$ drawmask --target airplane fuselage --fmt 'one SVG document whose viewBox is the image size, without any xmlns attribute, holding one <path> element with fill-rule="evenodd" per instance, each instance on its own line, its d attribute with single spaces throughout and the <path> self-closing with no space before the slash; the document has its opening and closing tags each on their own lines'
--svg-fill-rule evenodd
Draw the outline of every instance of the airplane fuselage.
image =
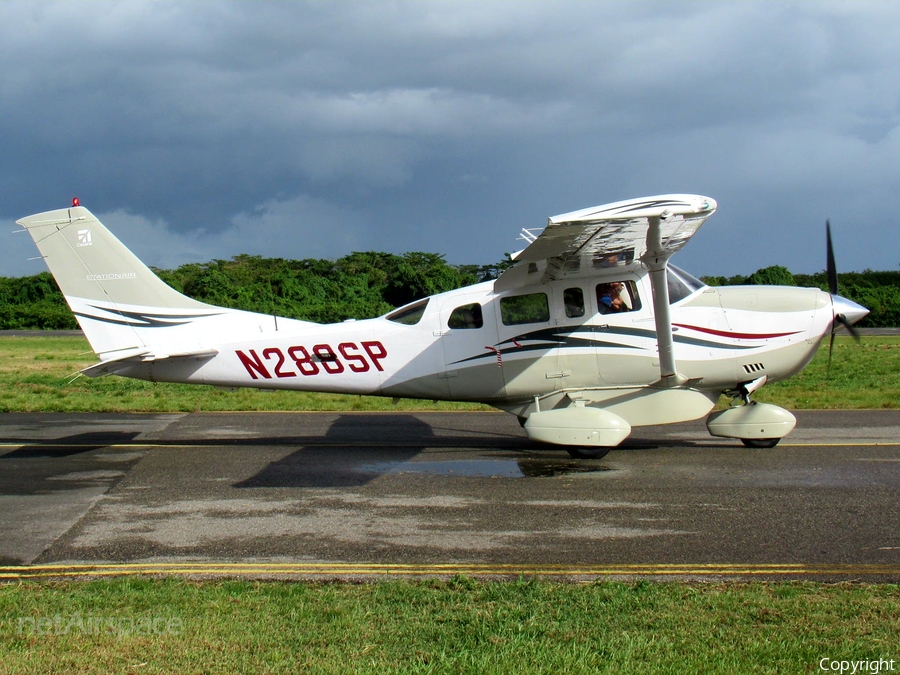
<svg viewBox="0 0 900 675">
<path fill-rule="evenodd" d="M 204 333 L 221 336 L 214 356 L 131 365 L 117 374 L 154 381 L 201 383 L 225 387 L 248 387 L 483 402 L 525 417 L 533 410 L 535 397 L 546 400 L 551 407 L 573 392 L 605 407 L 638 397 L 658 380 L 659 366 L 648 276 L 626 274 L 621 277 L 631 307 L 601 314 L 603 283 L 560 281 L 495 294 L 492 281 L 437 295 L 379 318 L 322 325 L 226 309 L 199 321 L 211 323 Z M 806 366 L 832 322 L 829 294 L 813 289 L 756 286 L 705 287 L 692 290 L 672 304 L 672 314 L 677 364 L 694 396 L 695 417 L 704 416 L 723 392 L 765 375 L 770 383 L 790 376 Z M 684 413 L 644 408 L 627 420 L 634 426 L 681 420 Z M 477 307 L 478 321 L 462 321 Z M 574 294 L 582 300 L 581 307 L 567 304 Z"/>
</svg>

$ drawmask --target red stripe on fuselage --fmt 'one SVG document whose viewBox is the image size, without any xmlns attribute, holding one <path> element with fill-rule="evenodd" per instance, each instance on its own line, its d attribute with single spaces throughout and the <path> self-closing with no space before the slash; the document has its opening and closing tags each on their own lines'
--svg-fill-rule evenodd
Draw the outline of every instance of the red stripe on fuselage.
<svg viewBox="0 0 900 675">
<path fill-rule="evenodd" d="M 726 337 L 740 339 L 768 339 L 793 335 L 802 331 L 796 331 L 780 333 L 759 334 L 739 333 L 727 331 L 723 331 L 707 328 L 674 323 L 671 325 L 675 326 L 713 335 L 722 337 Z"/>
</svg>

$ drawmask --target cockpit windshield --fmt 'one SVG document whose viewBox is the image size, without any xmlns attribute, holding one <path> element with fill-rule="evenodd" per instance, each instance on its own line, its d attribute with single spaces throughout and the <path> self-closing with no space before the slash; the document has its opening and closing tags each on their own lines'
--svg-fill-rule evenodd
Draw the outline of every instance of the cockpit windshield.
<svg viewBox="0 0 900 675">
<path fill-rule="evenodd" d="M 395 310 L 384 317 L 389 320 L 406 325 L 415 325 L 421 320 L 430 299 L 426 298 L 409 304 Z"/>
<path fill-rule="evenodd" d="M 667 272 L 669 303 L 673 304 L 685 298 L 706 286 L 703 282 L 681 269 L 669 263 Z"/>
</svg>

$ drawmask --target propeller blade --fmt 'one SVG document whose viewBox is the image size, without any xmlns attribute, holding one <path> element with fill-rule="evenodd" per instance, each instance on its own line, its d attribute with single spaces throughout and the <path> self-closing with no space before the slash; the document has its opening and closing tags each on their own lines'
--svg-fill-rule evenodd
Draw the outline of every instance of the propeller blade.
<svg viewBox="0 0 900 675">
<path fill-rule="evenodd" d="M 836 295 L 838 291 L 838 286 L 837 273 L 830 229 L 830 220 L 826 220 L 826 237 L 827 251 L 826 249 L 827 261 L 826 269 L 829 292 L 832 295 Z"/>
<path fill-rule="evenodd" d="M 843 314 L 836 314 L 835 319 L 836 323 L 839 323 L 844 326 L 858 344 L 862 341 L 857 330 L 846 318 Z M 832 330 L 832 339 L 835 332 Z"/>
<path fill-rule="evenodd" d="M 837 273 L 831 234 L 830 229 L 830 219 L 826 219 L 826 273 L 829 292 L 832 298 L 837 294 Z M 832 324 L 830 335 L 830 341 L 829 345 L 827 373 L 826 377 L 830 380 L 830 375 L 835 337 L 835 331 L 839 319 L 839 315 L 835 314 L 835 320 Z"/>
<path fill-rule="evenodd" d="M 826 270 L 829 292 L 831 296 L 834 319 L 831 325 L 831 331 L 828 358 L 827 376 L 830 380 L 830 374 L 836 331 L 840 325 L 844 326 L 857 343 L 862 343 L 858 331 L 854 328 L 853 323 L 862 319 L 869 313 L 868 309 L 838 295 L 838 279 L 830 228 L 830 220 L 826 220 Z"/>
<path fill-rule="evenodd" d="M 826 377 L 830 380 L 830 372 L 832 360 L 833 350 L 835 337 L 833 329 L 830 338 L 830 342 L 828 354 L 828 360 L 827 373 Z"/>
</svg>

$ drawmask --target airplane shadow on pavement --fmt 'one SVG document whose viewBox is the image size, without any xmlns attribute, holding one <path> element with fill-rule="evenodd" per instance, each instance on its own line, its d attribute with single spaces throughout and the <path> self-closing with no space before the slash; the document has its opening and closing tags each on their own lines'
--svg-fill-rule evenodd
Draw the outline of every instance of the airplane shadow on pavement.
<svg viewBox="0 0 900 675">
<path fill-rule="evenodd" d="M 442 444 L 449 439 L 437 439 L 430 425 L 411 415 L 341 415 L 330 427 L 327 433 L 316 443 L 301 447 L 294 452 L 272 463 L 253 476 L 234 485 L 240 488 L 283 487 L 315 487 L 326 488 L 364 485 L 384 472 L 368 471 L 363 468 L 376 462 L 405 462 L 440 440 Z"/>
<path fill-rule="evenodd" d="M 380 415 L 343 415 L 337 418 L 324 435 L 313 440 L 296 439 L 299 448 L 285 457 L 273 462 L 254 475 L 233 485 L 238 488 L 332 488 L 362 486 L 385 474 L 401 472 L 486 476 L 499 475 L 509 477 L 538 478 L 609 470 L 607 466 L 596 460 L 571 460 L 564 448 L 536 443 L 523 437 L 446 434 L 436 436 L 432 426 L 411 414 Z M 617 451 L 636 452 L 659 449 L 660 443 L 652 439 L 627 440 Z M 410 461 L 425 450 L 442 449 L 468 457 L 458 459 L 443 457 L 437 461 Z M 695 442 L 679 441 L 677 446 L 694 447 Z M 264 444 L 268 439 L 256 438 L 253 444 Z M 480 456 L 472 459 L 472 451 L 476 451 Z M 278 439 L 281 445 L 291 439 Z"/>
</svg>

